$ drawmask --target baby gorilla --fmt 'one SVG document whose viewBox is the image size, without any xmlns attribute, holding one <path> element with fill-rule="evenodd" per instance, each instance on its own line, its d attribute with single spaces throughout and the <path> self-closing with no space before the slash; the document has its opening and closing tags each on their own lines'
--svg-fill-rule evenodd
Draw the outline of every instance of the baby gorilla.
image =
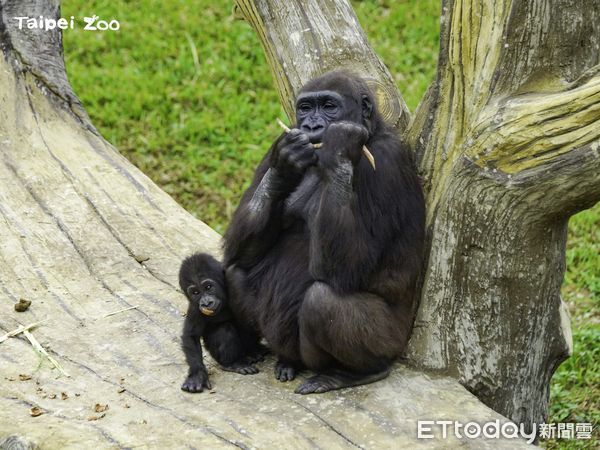
<svg viewBox="0 0 600 450">
<path fill-rule="evenodd" d="M 202 392 L 204 388 L 211 389 L 211 387 L 203 360 L 200 338 L 202 338 L 206 349 L 224 370 L 244 374 L 255 374 L 259 370 L 252 364 L 262 359 L 264 349 L 255 337 L 248 335 L 235 323 L 227 303 L 226 285 L 223 269 L 220 263 L 208 254 L 196 253 L 184 260 L 179 271 L 179 284 L 189 301 L 188 311 L 184 323 L 182 338 L 182 346 L 189 368 L 189 374 L 180 389 L 190 392 Z"/>
</svg>

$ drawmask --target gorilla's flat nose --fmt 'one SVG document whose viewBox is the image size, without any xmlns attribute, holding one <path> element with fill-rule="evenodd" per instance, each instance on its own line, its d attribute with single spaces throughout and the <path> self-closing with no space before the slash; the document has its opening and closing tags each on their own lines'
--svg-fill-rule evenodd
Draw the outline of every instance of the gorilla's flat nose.
<svg viewBox="0 0 600 450">
<path fill-rule="evenodd" d="M 202 301 L 200 305 L 202 307 L 210 309 L 213 309 L 215 305 L 215 301 L 213 298 L 209 298 Z"/>
<path fill-rule="evenodd" d="M 320 130 L 324 128 L 325 127 L 321 124 L 316 123 L 314 124 L 304 124 L 302 127 L 302 129 L 308 132 L 313 133 Z"/>
</svg>

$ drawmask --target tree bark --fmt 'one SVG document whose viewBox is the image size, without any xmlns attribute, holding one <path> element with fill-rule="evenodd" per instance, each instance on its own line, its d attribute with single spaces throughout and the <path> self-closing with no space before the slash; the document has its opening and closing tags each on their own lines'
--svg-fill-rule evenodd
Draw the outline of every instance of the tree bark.
<svg viewBox="0 0 600 450">
<path fill-rule="evenodd" d="M 374 385 L 316 396 L 304 397 L 293 394 L 294 385 L 274 382 L 272 357 L 261 367 L 262 374 L 246 378 L 220 371 L 210 358 L 207 362 L 214 391 L 193 396 L 179 390 L 186 372 L 179 336 L 187 300 L 177 289 L 177 273 L 181 260 L 195 250 L 219 254 L 219 235 L 184 211 L 97 133 L 68 83 L 62 59 L 60 32 L 16 28 L 15 16 L 58 18 L 58 2 L 42 0 L 0 0 L 0 277 L 0 336 L 24 324 L 45 321 L 30 333 L 70 376 L 60 376 L 21 335 L 0 341 L 2 380 L 0 384 L 0 443 L 11 433 L 29 438 L 44 448 L 125 448 L 141 446 L 179 448 L 195 445 L 208 448 L 279 448 L 428 447 L 430 441 L 417 439 L 417 420 L 451 417 L 483 422 L 506 419 L 486 407 L 451 378 L 430 376 L 399 366 L 388 379 Z M 524 448 L 522 440 L 459 440 L 452 436 L 444 444 L 474 448 Z M 17 313 L 12 306 L 22 297 L 32 302 L 28 311 Z"/>
<path fill-rule="evenodd" d="M 546 418 L 549 381 L 556 367 L 571 353 L 571 339 L 568 314 L 559 296 L 563 274 L 568 216 L 595 204 L 600 197 L 600 2 L 596 0 L 506 0 L 491 2 L 444 0 L 437 76 L 407 128 L 399 127 L 415 151 L 427 198 L 428 242 L 420 305 L 408 352 L 409 360 L 418 367 L 442 371 L 455 377 L 487 405 L 518 422 L 531 426 Z M 284 3 L 266 0 L 237 0 L 238 7 L 257 31 L 272 67 L 283 104 L 288 105 L 302 82 L 331 68 L 346 67 L 375 78 L 390 77 L 382 64 L 362 64 L 375 58 L 346 0 Z M 329 48 L 329 58 L 305 58 L 324 47 Z M 390 96 L 404 102 L 392 87 L 377 96 Z M 337 53 L 337 42 L 353 43 Z M 303 39 L 288 39 L 300 32 Z M 290 80 L 283 89 L 281 79 Z M 384 105 L 395 102 L 386 97 Z"/>
<path fill-rule="evenodd" d="M 346 69 L 363 77 L 376 95 L 380 111 L 387 122 L 401 131 L 405 130 L 409 121 L 408 109 L 397 89 L 388 70 L 368 44 L 367 39 L 350 4 L 345 1 L 321 1 L 289 2 L 238 0 L 235 5 L 236 14 L 250 23 L 257 32 L 273 75 L 282 104 L 290 120 L 295 121 L 295 110 L 294 106 L 295 94 L 305 83 L 319 74 L 336 69 Z"/>
</svg>

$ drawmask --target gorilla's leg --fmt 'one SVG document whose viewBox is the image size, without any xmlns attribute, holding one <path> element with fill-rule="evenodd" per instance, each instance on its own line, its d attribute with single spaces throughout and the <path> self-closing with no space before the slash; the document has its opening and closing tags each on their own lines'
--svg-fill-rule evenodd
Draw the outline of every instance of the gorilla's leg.
<svg viewBox="0 0 600 450">
<path fill-rule="evenodd" d="M 404 346 L 405 335 L 404 324 L 397 317 L 384 300 L 376 295 L 367 293 L 357 293 L 346 296 L 337 295 L 326 283 L 316 282 L 307 291 L 300 313 L 300 342 L 302 359 L 307 366 L 319 373 L 304 382 L 295 392 L 303 394 L 317 393 L 374 382 L 386 377 L 389 373 L 390 364 Z"/>
</svg>

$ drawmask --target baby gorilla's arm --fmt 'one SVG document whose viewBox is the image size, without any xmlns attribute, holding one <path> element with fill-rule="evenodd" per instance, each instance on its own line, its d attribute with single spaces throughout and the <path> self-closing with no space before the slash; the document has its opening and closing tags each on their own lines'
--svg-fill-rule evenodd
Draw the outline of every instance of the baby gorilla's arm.
<svg viewBox="0 0 600 450">
<path fill-rule="evenodd" d="M 193 393 L 198 392 L 202 392 L 204 388 L 211 389 L 211 385 L 209 381 L 207 372 L 203 362 L 202 349 L 200 343 L 200 337 L 203 330 L 203 322 L 201 317 L 197 314 L 190 314 L 189 311 L 184 324 L 184 329 L 182 337 L 182 346 L 189 368 L 188 375 L 181 387 L 182 390 Z"/>
<path fill-rule="evenodd" d="M 253 364 L 256 360 L 256 355 L 246 356 L 246 347 L 241 338 L 240 333 L 233 322 L 229 321 L 217 324 L 211 324 L 206 330 L 203 336 L 204 343 L 208 351 L 211 355 L 220 365 L 223 370 L 229 371 L 245 375 L 258 373 L 259 371 Z"/>
</svg>

